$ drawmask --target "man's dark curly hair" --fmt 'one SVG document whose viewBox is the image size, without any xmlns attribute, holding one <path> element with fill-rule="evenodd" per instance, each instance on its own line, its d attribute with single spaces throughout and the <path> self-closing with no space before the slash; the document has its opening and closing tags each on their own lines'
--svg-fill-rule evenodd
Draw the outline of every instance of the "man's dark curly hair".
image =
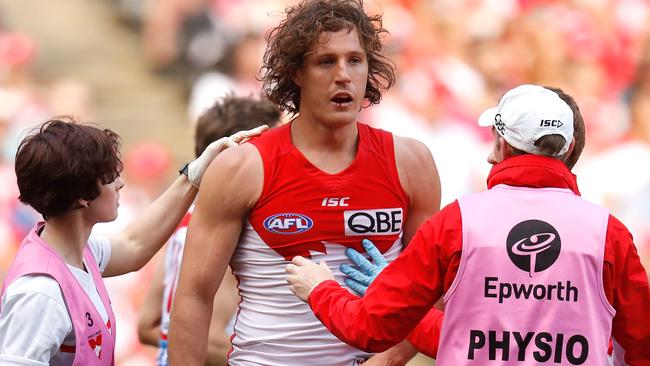
<svg viewBox="0 0 650 366">
<path fill-rule="evenodd" d="M 111 130 L 77 123 L 73 118 L 63 117 L 50 120 L 32 131 L 20 142 L 15 161 L 15 168 L 20 195 L 19 199 L 24 203 L 30 205 L 46 219 L 58 216 L 72 210 L 79 199 L 92 200 L 100 195 L 100 184 L 107 184 L 113 181 L 120 175 L 123 166 L 119 155 L 120 137 Z"/>
<path fill-rule="evenodd" d="M 300 89 L 293 81 L 293 77 L 303 64 L 304 56 L 310 51 L 322 32 L 337 32 L 344 29 L 349 31 L 356 29 L 362 46 L 365 50 L 368 63 L 368 80 L 365 92 L 365 96 L 371 104 L 378 104 L 381 98 L 381 89 L 389 89 L 395 83 L 394 64 L 382 54 L 383 47 L 380 36 L 388 31 L 382 27 L 382 15 L 369 16 L 364 12 L 362 0 L 304 0 L 298 5 L 285 9 L 286 17 L 279 25 L 268 32 L 266 38 L 268 43 L 263 60 L 262 72 L 263 90 L 267 97 L 282 109 L 294 114 L 299 113 L 300 99 Z"/>
</svg>

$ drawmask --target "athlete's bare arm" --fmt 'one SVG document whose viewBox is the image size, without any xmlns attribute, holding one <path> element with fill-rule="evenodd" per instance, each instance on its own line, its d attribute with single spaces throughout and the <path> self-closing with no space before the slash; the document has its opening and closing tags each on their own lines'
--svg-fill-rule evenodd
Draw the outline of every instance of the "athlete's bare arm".
<svg viewBox="0 0 650 366">
<path fill-rule="evenodd" d="M 419 227 L 423 223 L 440 209 L 441 191 L 439 175 L 434 161 L 428 148 L 419 141 L 409 138 L 394 136 L 395 155 L 400 181 L 409 198 L 408 216 L 403 235 L 403 244 L 407 245 Z M 384 352 L 377 354 L 366 362 L 369 366 L 378 365 L 404 364 L 417 353 L 417 349 L 405 340 Z"/>
<path fill-rule="evenodd" d="M 203 365 L 206 359 L 207 341 L 213 306 L 213 298 L 221 282 L 239 238 L 245 218 L 261 194 L 263 175 L 262 161 L 255 147 L 249 144 L 227 150 L 218 156 L 208 169 L 203 178 L 201 189 L 189 226 L 179 281 L 173 307 L 173 315 L 171 319 L 169 345 L 169 360 L 171 365 Z"/>
<path fill-rule="evenodd" d="M 227 354 L 231 347 L 230 334 L 226 331 L 233 331 L 226 328 L 230 326 L 230 320 L 234 315 L 240 298 L 237 293 L 236 280 L 229 268 L 227 270 L 214 298 L 212 316 L 210 326 L 207 350 L 207 357 L 206 366 L 222 366 L 227 364 Z"/>
<path fill-rule="evenodd" d="M 423 143 L 410 138 L 394 136 L 396 162 L 400 180 L 403 188 L 409 196 L 408 218 L 404 228 L 403 241 L 406 246 L 422 223 L 423 223 L 440 209 L 441 193 L 440 178 L 433 158 L 429 150 Z"/>
</svg>

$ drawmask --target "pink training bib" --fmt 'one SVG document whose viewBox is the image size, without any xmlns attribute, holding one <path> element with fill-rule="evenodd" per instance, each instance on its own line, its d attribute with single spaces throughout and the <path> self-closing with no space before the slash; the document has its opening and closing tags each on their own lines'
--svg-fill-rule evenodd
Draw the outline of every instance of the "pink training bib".
<svg viewBox="0 0 650 366">
<path fill-rule="evenodd" d="M 108 295 L 102 279 L 98 265 L 87 246 L 84 250 L 84 262 L 95 283 L 98 292 L 109 317 L 109 321 L 112 331 L 108 329 L 92 302 L 60 256 L 39 237 L 38 233 L 45 223 L 39 223 L 23 241 L 5 279 L 1 294 L 4 294 L 8 286 L 19 277 L 32 274 L 47 275 L 55 279 L 60 286 L 74 330 L 76 341 L 74 366 L 85 366 L 92 365 L 105 366 L 114 365 L 115 331 L 115 320 Z"/>
<path fill-rule="evenodd" d="M 459 199 L 462 218 L 463 239 L 461 261 L 456 277 L 444 299 L 446 305 L 437 363 L 444 365 L 527 365 L 545 363 L 556 365 L 606 365 L 607 347 L 611 332 L 611 324 L 615 311 L 606 299 L 602 279 L 604 249 L 609 213 L 604 209 L 592 204 L 573 194 L 570 190 L 554 188 L 527 188 L 498 185 L 488 191 Z"/>
</svg>

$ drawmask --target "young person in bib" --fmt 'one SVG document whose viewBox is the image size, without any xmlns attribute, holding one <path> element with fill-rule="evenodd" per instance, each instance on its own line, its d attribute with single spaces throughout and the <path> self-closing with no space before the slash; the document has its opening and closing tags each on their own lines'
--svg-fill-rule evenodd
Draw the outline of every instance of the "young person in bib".
<svg viewBox="0 0 650 366">
<path fill-rule="evenodd" d="M 650 365 L 650 329 L 644 324 L 650 316 L 650 292 L 647 275 L 639 260 L 631 235 L 624 225 L 604 209 L 580 198 L 575 177 L 560 160 L 573 149 L 573 114 L 570 107 L 552 91 L 535 85 L 521 85 L 505 94 L 497 107 L 484 111 L 478 123 L 493 128 L 494 146 L 488 160 L 494 166 L 488 178 L 488 191 L 463 197 L 443 209 L 420 228 L 408 248 L 379 274 L 362 299 L 357 299 L 339 287 L 326 267 L 297 256 L 287 268 L 288 280 L 296 296 L 308 302 L 316 316 L 339 338 L 362 349 L 380 351 L 404 339 L 418 324 L 439 296 L 444 293 L 445 312 L 437 355 L 438 363 L 454 365 L 525 365 L 545 362 L 563 365 L 606 365 L 610 334 L 613 341 L 614 365 Z M 420 326 L 415 331 L 432 332 L 437 328 Z"/>
<path fill-rule="evenodd" d="M 215 156 L 224 149 L 264 130 L 246 131 L 215 142 L 198 158 L 187 165 L 183 172 L 165 192 L 120 233 L 108 236 L 91 234 L 94 224 L 115 220 L 117 213 L 120 189 L 125 185 L 120 176 L 122 168 L 119 152 L 119 136 L 110 130 L 78 123 L 70 119 L 53 119 L 34 130 L 19 145 L 15 165 L 21 201 L 31 206 L 43 216 L 44 221 L 37 224 L 24 240 L 4 280 L 0 305 L 0 364 L 23 365 L 114 365 L 116 330 L 115 319 L 102 277 L 116 276 L 140 269 L 159 250 L 178 224 L 196 195 L 203 173 Z"/>
</svg>

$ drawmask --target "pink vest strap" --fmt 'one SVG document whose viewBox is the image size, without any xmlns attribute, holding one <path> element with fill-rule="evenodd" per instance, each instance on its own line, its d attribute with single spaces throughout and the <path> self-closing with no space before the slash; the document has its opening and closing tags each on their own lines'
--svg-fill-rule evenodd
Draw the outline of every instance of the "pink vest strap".
<svg viewBox="0 0 650 366">
<path fill-rule="evenodd" d="M 3 295 L 8 286 L 18 278 L 27 275 L 47 275 L 56 280 L 60 287 L 73 325 L 76 340 L 74 366 L 90 365 L 105 366 L 114 365 L 115 331 L 115 320 L 108 294 L 102 279 L 98 265 L 88 247 L 85 248 L 83 256 L 86 267 L 92 277 L 100 297 L 109 317 L 110 331 L 90 299 L 65 263 L 62 257 L 38 236 L 45 223 L 39 223 L 28 235 L 23 241 L 5 279 L 2 290 Z"/>
<path fill-rule="evenodd" d="M 461 262 L 455 279 L 445 296 L 445 313 L 437 362 L 443 365 L 524 365 L 539 364 L 568 365 L 606 365 L 607 350 L 614 310 L 605 297 L 602 279 L 604 249 L 609 212 L 573 194 L 570 190 L 554 188 L 527 188 L 498 185 L 488 191 L 459 199 L 463 236 Z"/>
</svg>

